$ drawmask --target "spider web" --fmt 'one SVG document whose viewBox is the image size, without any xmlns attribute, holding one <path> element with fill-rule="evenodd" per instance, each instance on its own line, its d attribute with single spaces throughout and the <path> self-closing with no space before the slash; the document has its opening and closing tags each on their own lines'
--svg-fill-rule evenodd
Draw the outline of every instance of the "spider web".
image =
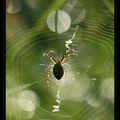
<svg viewBox="0 0 120 120">
<path fill-rule="evenodd" d="M 15 17 L 18 21 L 11 25 L 12 20 L 12 16 L 8 18 L 7 23 L 7 31 L 6 58 L 7 58 L 6 67 L 7 72 L 6 75 L 7 83 L 6 87 L 7 91 L 6 98 L 7 96 L 7 120 L 19 120 L 26 119 L 30 118 L 34 120 L 38 120 L 67 119 L 88 119 L 89 117 L 94 120 L 94 116 L 97 119 L 101 119 L 105 118 L 111 120 L 113 120 L 113 113 L 111 108 L 106 102 L 107 100 L 96 99 L 96 96 L 93 96 L 93 100 L 98 102 L 97 103 L 92 106 L 84 103 L 89 92 L 90 86 L 89 80 L 94 83 L 100 78 L 93 74 L 88 79 L 88 75 L 91 73 L 100 74 L 104 79 L 107 77 L 113 77 L 113 62 L 114 64 L 113 56 L 114 48 L 113 50 L 114 40 L 113 42 L 114 36 L 113 13 L 111 13 L 109 5 L 105 7 L 103 2 L 103 9 L 99 11 L 88 11 L 92 7 L 86 4 L 86 12 L 88 12 L 84 22 L 78 25 L 75 25 L 75 28 L 72 24 L 71 29 L 63 36 L 69 36 L 69 39 L 64 38 L 66 42 L 61 48 L 65 46 L 69 49 L 71 49 L 70 46 L 76 43 L 76 47 L 72 46 L 73 49 L 77 49 L 78 55 L 73 58 L 71 57 L 67 62 L 71 67 L 66 70 L 68 78 L 67 79 L 63 78 L 61 86 L 59 86 L 63 88 L 58 89 L 55 79 L 51 78 L 52 83 L 52 90 L 48 90 L 48 88 L 45 81 L 47 73 L 45 71 L 46 67 L 40 67 L 39 64 L 42 63 L 46 65 L 52 64 L 46 59 L 42 55 L 49 47 L 51 50 L 50 42 L 56 42 L 56 37 L 46 28 L 44 24 L 38 22 L 33 27 L 29 28 L 29 25 L 26 25 L 21 22 L 19 17 Z M 20 105 L 18 105 L 18 98 L 21 92 L 27 90 L 34 91 L 35 99 L 37 102 L 30 101 L 32 102 L 31 108 L 35 106 L 35 111 L 24 111 L 27 109 L 20 109 Z M 60 96 L 63 103 L 60 104 L 60 108 L 58 113 L 53 113 L 51 109 L 55 102 L 59 97 Z M 103 68 L 101 71 L 101 68 L 97 70 L 95 65 L 93 70 L 92 67 L 95 63 L 100 65 L 97 64 L 98 69 L 103 62 L 102 66 Z M 83 92 L 78 95 L 73 94 L 78 90 L 83 90 Z M 80 89 L 80 85 L 81 83 L 84 87 Z M 108 86 L 112 84 L 108 80 Z M 99 59 L 95 60 L 98 54 Z M 99 85 L 97 89 L 102 89 Z M 80 108 L 76 102 L 79 102 Z M 36 39 L 35 38 L 36 36 L 40 36 Z M 87 54 L 88 50 L 90 54 Z M 77 62 L 79 59 L 81 62 Z M 22 98 L 26 99 L 26 96 Z M 104 73 L 102 71 L 104 68 Z M 56 99 L 56 94 L 58 97 Z M 71 100 L 73 102 L 68 102 Z M 77 86 L 76 88 L 73 86 Z M 91 54 L 94 53 L 95 55 Z M 91 57 L 89 56 L 94 55 Z M 71 93 L 70 95 L 69 90 Z M 72 107 L 70 106 L 75 105 Z M 85 80 L 85 82 L 82 81 Z"/>
</svg>

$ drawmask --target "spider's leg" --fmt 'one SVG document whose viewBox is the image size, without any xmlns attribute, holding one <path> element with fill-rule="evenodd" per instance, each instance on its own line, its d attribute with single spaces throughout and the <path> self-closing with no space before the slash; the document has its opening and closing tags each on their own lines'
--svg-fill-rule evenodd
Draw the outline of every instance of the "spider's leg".
<svg viewBox="0 0 120 120">
<path fill-rule="evenodd" d="M 52 57 L 52 53 L 55 53 L 52 51 L 50 51 L 47 53 L 42 54 L 45 56 L 49 56 L 48 57 L 54 64 L 56 64 L 56 60 Z"/>
<path fill-rule="evenodd" d="M 61 64 L 65 63 L 63 62 L 72 54 L 68 51 L 66 51 L 62 59 L 61 60 Z"/>
<path fill-rule="evenodd" d="M 65 60 L 66 60 L 68 56 L 66 55 L 65 54 L 61 60 L 61 64 L 63 64 Z"/>
<path fill-rule="evenodd" d="M 56 63 L 56 61 L 52 56 L 51 52 L 48 53 L 48 57 L 55 65 Z"/>
<path fill-rule="evenodd" d="M 77 55 L 78 57 L 77 51 L 73 50 L 75 49 L 68 50 L 70 49 L 66 50 L 66 51 L 62 59 L 61 60 L 61 64 L 63 64 L 66 59 L 70 56 L 73 55 Z"/>
</svg>

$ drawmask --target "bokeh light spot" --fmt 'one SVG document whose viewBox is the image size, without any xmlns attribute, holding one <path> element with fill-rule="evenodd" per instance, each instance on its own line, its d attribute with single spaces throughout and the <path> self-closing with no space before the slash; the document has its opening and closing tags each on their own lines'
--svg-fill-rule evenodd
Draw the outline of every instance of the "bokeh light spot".
<svg viewBox="0 0 120 120">
<path fill-rule="evenodd" d="M 22 7 L 21 1 L 19 0 L 8 0 L 7 3 L 7 12 L 11 14 L 17 14 L 19 11 L 20 13 L 20 11 Z"/>
<path fill-rule="evenodd" d="M 38 104 L 37 99 L 37 98 L 34 92 L 29 90 L 24 90 L 26 91 L 23 91 L 19 94 L 18 99 L 18 104 L 21 109 L 25 111 L 35 111 L 37 104 Z"/>
<path fill-rule="evenodd" d="M 71 23 L 71 19 L 69 15 L 64 11 L 63 10 L 59 10 L 57 11 L 52 11 L 48 16 L 47 20 L 47 24 L 49 29 L 54 32 L 61 33 L 66 32 L 70 27 Z"/>
</svg>

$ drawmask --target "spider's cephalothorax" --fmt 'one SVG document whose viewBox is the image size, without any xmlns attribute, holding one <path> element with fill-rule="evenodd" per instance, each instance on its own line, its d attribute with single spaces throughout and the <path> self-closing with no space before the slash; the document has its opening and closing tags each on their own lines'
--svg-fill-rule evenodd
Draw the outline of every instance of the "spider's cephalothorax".
<svg viewBox="0 0 120 120">
<path fill-rule="evenodd" d="M 49 54 L 46 54 L 50 60 L 54 63 L 53 72 L 53 74 L 57 80 L 59 80 L 63 77 L 64 73 L 64 70 L 62 66 L 63 63 L 66 58 L 72 54 L 70 52 L 66 52 L 61 60 L 57 60 L 57 61 L 53 58 L 51 52 L 47 53 Z"/>
</svg>

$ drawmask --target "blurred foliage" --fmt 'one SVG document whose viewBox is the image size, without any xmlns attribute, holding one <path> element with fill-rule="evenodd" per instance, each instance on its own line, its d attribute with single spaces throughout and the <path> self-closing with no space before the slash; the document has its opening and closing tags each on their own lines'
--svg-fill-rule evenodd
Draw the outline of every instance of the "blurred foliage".
<svg viewBox="0 0 120 120">
<path fill-rule="evenodd" d="M 114 2 L 113 0 L 50 0 L 20 0 L 22 7 L 20 11 L 15 14 L 11 14 L 6 11 L 6 91 L 6 95 L 7 99 L 6 106 L 6 110 L 7 120 L 24 120 L 28 119 L 33 120 L 103 120 L 114 120 Z M 71 37 L 74 32 L 76 25 L 80 25 L 78 30 L 71 46 L 74 49 L 78 52 L 78 56 L 72 56 L 65 61 L 70 65 L 69 69 L 66 69 L 68 78 L 68 80 L 64 82 L 56 83 L 58 81 L 52 76 L 50 79 L 50 88 L 48 87 L 46 82 L 47 74 L 47 66 L 38 65 L 41 64 L 49 65 L 53 63 L 46 57 L 43 57 L 43 53 L 53 50 L 56 52 L 54 56 L 56 58 L 61 58 L 64 53 L 66 49 L 65 45 L 65 41 L 71 38 Z M 49 30 L 46 23 L 48 14 L 54 10 L 64 10 L 69 1 L 72 5 L 76 1 L 78 1 L 77 5 L 70 15 L 71 19 L 74 20 L 74 14 L 78 15 L 82 7 L 85 9 L 86 13 L 84 20 L 76 24 L 72 24 L 69 30 L 62 34 L 58 34 L 53 32 Z M 19 95 L 25 90 L 29 90 L 34 92 L 37 100 L 36 104 L 37 103 L 35 111 L 27 111 L 23 108 L 21 108 L 21 102 L 19 102 Z M 63 87 L 61 90 L 61 97 L 60 112 L 52 113 L 52 106 L 56 104 L 56 96 L 59 84 L 62 83 Z M 14 2 L 14 0 L 7 0 L 8 4 L 10 2 Z M 32 108 L 34 104 L 30 106 L 27 102 L 26 105 Z M 32 98 L 28 97 L 28 101 Z M 63 79 L 60 81 L 64 81 L 64 77 Z"/>
</svg>

